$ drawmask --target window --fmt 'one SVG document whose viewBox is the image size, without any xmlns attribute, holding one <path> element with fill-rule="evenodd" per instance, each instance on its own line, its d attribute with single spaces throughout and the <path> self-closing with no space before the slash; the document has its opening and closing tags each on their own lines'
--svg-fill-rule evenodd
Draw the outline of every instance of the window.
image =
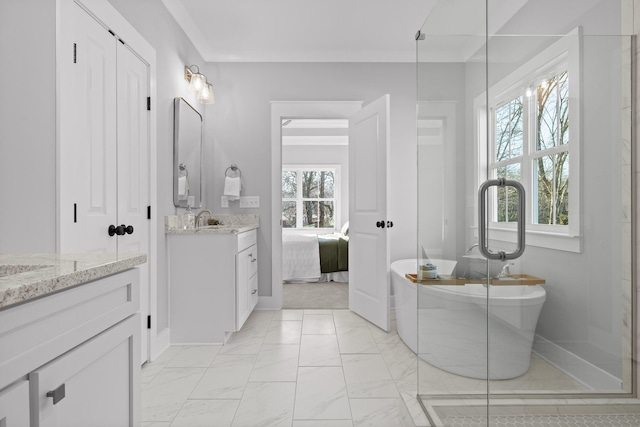
<svg viewBox="0 0 640 427">
<path fill-rule="evenodd" d="M 283 167 L 282 176 L 282 218 L 283 228 L 320 228 L 334 228 L 336 221 L 336 190 L 339 186 L 337 180 L 337 167 Z"/>
<path fill-rule="evenodd" d="M 579 37 L 570 35 L 563 38 L 523 65 L 489 90 L 488 108 L 483 108 L 481 98 L 476 101 L 478 120 L 489 117 L 489 145 L 482 136 L 481 126 L 478 127 L 480 170 L 487 170 L 488 178 L 502 178 L 522 182 L 526 193 L 526 216 L 527 244 L 577 252 L 581 250 L 579 235 L 580 212 L 579 195 L 579 114 L 577 106 L 579 102 Z M 490 193 L 489 210 L 492 239 L 514 242 L 518 202 L 516 188 L 502 187 Z"/>
</svg>

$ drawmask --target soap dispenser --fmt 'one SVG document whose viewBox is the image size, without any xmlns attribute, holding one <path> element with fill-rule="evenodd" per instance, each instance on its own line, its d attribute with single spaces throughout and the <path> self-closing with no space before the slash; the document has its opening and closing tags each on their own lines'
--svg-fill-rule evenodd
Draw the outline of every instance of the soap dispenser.
<svg viewBox="0 0 640 427">
<path fill-rule="evenodd" d="M 183 228 L 186 230 L 190 230 L 195 229 L 195 216 L 192 210 L 191 211 L 191 206 L 192 205 L 188 204 L 187 209 L 183 216 Z"/>
</svg>

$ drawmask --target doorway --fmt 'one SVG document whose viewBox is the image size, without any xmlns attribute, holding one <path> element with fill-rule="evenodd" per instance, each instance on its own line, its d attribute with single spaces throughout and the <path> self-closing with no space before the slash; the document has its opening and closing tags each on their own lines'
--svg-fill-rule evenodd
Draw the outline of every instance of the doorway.
<svg viewBox="0 0 640 427">
<path fill-rule="evenodd" d="M 283 309 L 348 309 L 348 203 L 349 174 L 348 119 L 322 119 L 294 118 L 281 121 L 282 179 L 282 190 L 281 194 Z"/>
</svg>

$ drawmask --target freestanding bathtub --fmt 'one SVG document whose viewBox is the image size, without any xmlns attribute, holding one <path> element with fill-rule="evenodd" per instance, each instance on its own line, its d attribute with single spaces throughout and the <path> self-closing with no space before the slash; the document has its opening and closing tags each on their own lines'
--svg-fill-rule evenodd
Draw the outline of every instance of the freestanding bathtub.
<svg viewBox="0 0 640 427">
<path fill-rule="evenodd" d="M 394 293 L 398 334 L 405 343 L 426 362 L 443 370 L 468 377 L 482 379 L 487 379 L 487 352 L 489 379 L 508 379 L 523 375 L 529 368 L 532 345 L 539 314 L 546 298 L 546 292 L 540 285 L 526 286 L 485 286 L 478 284 L 452 285 L 448 286 L 416 284 L 406 278 L 404 274 L 417 272 L 417 259 L 398 260 L 391 264 L 391 280 Z M 430 261 L 437 266 L 439 274 L 448 274 L 454 269 L 455 261 L 434 259 Z"/>
</svg>

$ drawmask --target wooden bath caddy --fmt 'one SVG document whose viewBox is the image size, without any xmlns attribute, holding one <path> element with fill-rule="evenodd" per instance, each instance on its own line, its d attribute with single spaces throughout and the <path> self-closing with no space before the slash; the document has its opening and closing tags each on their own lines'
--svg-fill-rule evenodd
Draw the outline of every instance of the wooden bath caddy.
<svg viewBox="0 0 640 427">
<path fill-rule="evenodd" d="M 414 283 L 419 283 L 425 285 L 453 285 L 476 284 L 486 284 L 486 280 L 478 279 L 461 279 L 454 276 L 440 275 L 435 279 L 429 279 L 417 280 L 417 274 L 407 274 L 404 276 Z M 534 276 L 526 274 L 513 274 L 501 279 L 495 278 L 491 279 L 491 285 L 511 286 L 526 285 L 530 286 L 533 285 L 547 283 L 544 279 Z"/>
</svg>

